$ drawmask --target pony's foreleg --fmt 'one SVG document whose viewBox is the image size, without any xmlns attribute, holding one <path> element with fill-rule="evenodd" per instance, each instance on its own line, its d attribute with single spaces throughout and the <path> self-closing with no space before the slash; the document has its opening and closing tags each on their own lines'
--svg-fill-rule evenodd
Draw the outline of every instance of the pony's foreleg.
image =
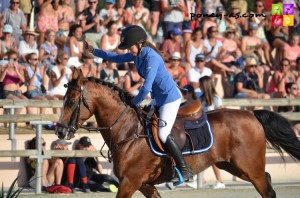
<svg viewBox="0 0 300 198">
<path fill-rule="evenodd" d="M 140 183 L 135 183 L 138 181 L 134 181 L 131 177 L 131 179 L 127 177 L 123 177 L 120 181 L 120 182 L 117 195 L 116 197 L 119 198 L 128 198 L 132 197 L 133 194 L 139 189 L 142 184 Z"/>
<path fill-rule="evenodd" d="M 272 185 L 271 177 L 269 173 L 267 172 L 265 173 L 266 177 L 266 180 L 268 188 L 268 194 L 267 196 L 271 198 L 276 198 L 276 193 L 273 188 Z"/>
<path fill-rule="evenodd" d="M 159 198 L 161 197 L 157 189 L 154 185 L 144 184 L 144 186 L 143 184 L 139 190 L 145 197 L 150 198 Z"/>
</svg>

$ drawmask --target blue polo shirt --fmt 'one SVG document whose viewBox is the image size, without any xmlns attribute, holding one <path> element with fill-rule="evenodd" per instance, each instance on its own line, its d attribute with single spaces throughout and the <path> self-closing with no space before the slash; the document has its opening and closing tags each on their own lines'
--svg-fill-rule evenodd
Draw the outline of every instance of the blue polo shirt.
<svg viewBox="0 0 300 198">
<path fill-rule="evenodd" d="M 94 55 L 113 62 L 120 63 L 134 61 L 138 71 L 139 75 L 145 79 L 144 84 L 137 95 L 132 102 L 135 105 L 139 105 L 150 92 L 152 99 L 155 99 L 157 105 L 160 106 L 177 100 L 181 98 L 181 96 L 176 83 L 165 67 L 164 62 L 161 56 L 155 52 L 152 48 L 148 47 L 143 47 L 140 56 L 135 56 L 130 53 L 122 54 L 118 54 L 97 49 L 94 50 Z"/>
</svg>

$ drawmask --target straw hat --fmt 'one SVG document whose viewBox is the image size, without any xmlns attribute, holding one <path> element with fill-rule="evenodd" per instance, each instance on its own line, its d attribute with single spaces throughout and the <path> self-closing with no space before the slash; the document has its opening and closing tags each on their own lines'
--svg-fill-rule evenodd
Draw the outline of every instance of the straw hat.
<svg viewBox="0 0 300 198">
<path fill-rule="evenodd" d="M 181 56 L 179 52 L 175 52 L 171 55 L 171 59 L 174 60 L 181 60 Z"/>
<path fill-rule="evenodd" d="M 28 28 L 24 33 L 23 35 L 30 34 L 31 35 L 38 36 L 39 34 L 37 32 L 36 33 L 34 29 L 30 28 Z"/>
<path fill-rule="evenodd" d="M 246 59 L 246 68 L 248 66 L 257 65 L 257 62 L 255 58 L 254 57 L 250 57 Z"/>
</svg>

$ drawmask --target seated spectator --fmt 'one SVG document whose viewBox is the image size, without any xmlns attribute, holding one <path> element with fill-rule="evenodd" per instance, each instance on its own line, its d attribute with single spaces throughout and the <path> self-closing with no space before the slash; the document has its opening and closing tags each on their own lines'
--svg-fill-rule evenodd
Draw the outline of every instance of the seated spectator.
<svg viewBox="0 0 300 198">
<path fill-rule="evenodd" d="M 235 39 L 236 29 L 234 26 L 230 25 L 229 25 L 226 30 L 224 34 L 223 49 L 221 54 L 220 55 L 220 61 L 224 64 L 229 67 L 233 66 L 235 70 L 239 68 L 237 67 L 241 67 L 241 63 L 237 62 L 237 60 L 242 54 Z"/>
<path fill-rule="evenodd" d="M 39 34 L 38 43 L 39 47 L 43 42 L 44 44 L 44 39 L 46 30 L 50 29 L 54 31 L 56 33 L 58 30 L 58 14 L 57 9 L 58 11 L 59 0 L 38 0 L 38 5 L 40 9 L 38 14 L 37 23 L 37 31 Z"/>
<path fill-rule="evenodd" d="M 300 55 L 296 60 L 296 67 L 294 71 L 296 79 L 296 81 L 295 81 L 298 88 L 299 94 L 300 92 Z"/>
<path fill-rule="evenodd" d="M 188 83 L 192 85 L 197 93 L 202 91 L 199 89 L 199 79 L 204 76 L 212 76 L 213 74 L 212 70 L 209 68 L 205 66 L 205 55 L 203 54 L 197 54 L 195 58 L 196 65 L 191 68 L 187 73 L 187 79 Z"/>
<path fill-rule="evenodd" d="M 286 95 L 283 97 L 286 98 L 291 99 L 300 98 L 299 96 L 298 89 L 297 85 L 293 82 L 289 82 L 291 83 L 286 83 L 285 86 Z M 278 108 L 278 112 L 299 112 L 299 106 L 279 106 Z"/>
<path fill-rule="evenodd" d="M 79 24 L 75 24 L 70 27 L 70 31 L 68 37 L 68 39 L 64 46 L 64 52 L 66 52 L 69 56 L 70 57 L 75 59 L 79 62 L 80 57 L 81 58 L 83 50 L 83 45 L 79 41 L 82 37 L 83 33 L 83 29 L 82 28 Z M 77 67 L 80 65 L 76 65 Z"/>
<path fill-rule="evenodd" d="M 117 192 L 118 183 L 115 179 L 110 176 L 105 174 L 101 174 L 103 168 L 101 164 L 97 158 L 87 157 L 89 158 L 69 158 L 67 162 L 67 180 L 70 188 L 72 188 L 74 193 L 74 187 L 80 187 L 83 192 L 88 192 L 92 191 L 95 192 L 99 191 L 112 192 Z M 94 151 L 96 150 L 92 144 L 90 138 L 85 136 L 80 139 L 78 145 L 75 149 L 84 150 Z M 104 186 L 104 182 L 108 184 L 108 188 Z"/>
<path fill-rule="evenodd" d="M 226 16 L 226 11 L 224 7 L 225 6 L 218 6 L 216 9 L 216 13 L 220 15 L 221 15 L 221 20 L 220 18 L 216 18 L 216 22 L 218 29 L 218 34 L 219 32 L 218 39 L 222 41 L 223 41 L 224 37 L 224 34 L 227 28 L 226 19 L 225 14 Z"/>
<path fill-rule="evenodd" d="M 189 40 L 185 46 L 185 58 L 186 62 L 185 67 L 186 71 L 190 69 L 191 67 L 195 66 L 195 58 L 198 53 L 204 53 L 204 49 L 205 50 L 203 41 L 202 36 L 202 32 L 200 28 L 195 28 L 197 29 L 194 29 L 191 40 Z"/>
<path fill-rule="evenodd" d="M 217 29 L 216 17 L 206 17 L 205 19 L 204 17 L 203 28 L 202 27 L 203 34 L 203 38 L 207 38 L 208 36 L 208 29 L 212 27 L 216 27 Z M 209 15 L 213 13 L 213 12 L 208 10 L 207 13 L 208 15 L 209 13 Z"/>
<path fill-rule="evenodd" d="M 28 29 L 24 34 L 24 40 L 20 41 L 19 50 L 18 49 L 20 60 L 20 62 L 25 63 L 26 63 L 26 59 L 25 57 L 26 55 L 32 53 L 36 53 L 38 56 L 39 52 L 37 46 L 36 37 L 39 35 L 32 29 Z"/>
<path fill-rule="evenodd" d="M 174 52 L 171 57 L 170 59 L 170 63 L 168 67 L 167 68 L 172 77 L 179 87 L 182 87 L 187 84 L 186 73 L 183 67 L 180 65 L 181 61 L 181 56 L 179 52 Z"/>
<path fill-rule="evenodd" d="M 110 22 L 117 21 L 119 16 L 115 8 L 114 9 L 115 1 L 116 0 L 106 0 L 105 3 L 105 7 L 101 9 L 99 13 L 100 23 L 100 29 L 101 35 L 103 35 L 107 34 L 108 30 L 108 28 L 107 26 Z"/>
<path fill-rule="evenodd" d="M 99 45 L 101 37 L 100 33 L 99 35 L 100 29 L 100 19 L 96 9 L 97 9 L 98 0 L 88 0 L 88 2 L 89 6 L 83 10 L 80 14 L 82 14 L 84 19 L 80 21 L 80 24 L 84 33 L 86 40 L 87 41 L 91 42 L 94 48 L 97 48 Z"/>
<path fill-rule="evenodd" d="M 29 99 L 48 100 L 58 100 L 58 98 L 54 96 L 46 95 L 46 90 L 41 90 L 46 88 L 45 87 L 45 78 L 47 69 L 46 65 L 41 67 L 37 66 L 39 65 L 38 56 L 36 53 L 28 53 L 25 58 L 27 63 L 26 68 L 24 71 L 25 77 L 25 81 L 27 86 L 27 90 L 26 95 Z M 55 114 L 60 114 L 60 108 L 55 108 L 54 111 Z M 40 113 L 41 114 L 45 114 L 46 110 L 45 108 L 41 108 Z"/>
<path fill-rule="evenodd" d="M 215 73 L 220 73 L 223 71 L 229 72 L 232 73 L 237 72 L 233 69 L 231 69 L 226 66 L 227 65 L 222 64 L 219 60 L 222 49 L 222 45 L 223 45 L 221 41 L 217 40 L 218 32 L 217 27 L 213 26 L 209 28 L 208 27 L 207 37 L 208 38 L 204 39 L 204 43 L 206 58 L 206 66 L 211 68 L 214 72 Z"/>
<path fill-rule="evenodd" d="M 241 12 L 241 7 L 235 4 L 233 4 L 229 9 L 227 13 L 228 15 L 226 18 L 226 26 L 227 26 L 231 25 L 236 27 L 236 32 L 238 40 L 239 39 L 241 39 L 245 33 L 245 32 L 248 28 L 247 18 L 243 17 L 232 17 L 229 15 L 235 16 L 239 13 L 240 15 L 245 13 L 247 12 Z M 237 2 L 236 0 L 235 2 Z"/>
<path fill-rule="evenodd" d="M 183 22 L 184 20 L 185 4 L 183 0 L 174 1 L 170 1 L 164 0 L 165 1 L 161 1 L 161 9 L 163 16 L 163 21 L 162 19 L 163 24 L 162 25 L 163 29 L 163 33 L 165 37 L 166 37 L 169 32 L 174 28 L 177 28 L 182 29 Z M 177 51 L 179 50 L 174 50 Z"/>
<path fill-rule="evenodd" d="M 163 53 L 164 57 L 163 57 L 165 62 L 168 62 L 170 59 L 171 55 L 175 52 L 180 52 L 181 50 L 181 37 L 182 33 L 180 29 L 176 27 L 175 27 L 171 30 L 170 30 L 167 36 L 164 40 L 161 46 L 161 49 Z"/>
<path fill-rule="evenodd" d="M 104 64 L 103 68 L 100 72 L 100 79 L 108 82 L 113 83 L 116 85 L 119 85 L 119 75 L 118 71 L 115 66 L 115 63 L 105 60 L 103 60 L 103 64 Z"/>
<path fill-rule="evenodd" d="M 281 60 L 279 70 L 275 71 L 269 84 L 267 91 L 267 93 L 271 95 L 271 97 L 276 98 L 281 98 L 285 96 L 285 84 L 291 82 L 295 82 L 296 79 L 294 74 L 290 69 L 290 61 L 287 59 L 285 58 Z"/>
<path fill-rule="evenodd" d="M 122 51 L 118 49 L 118 46 L 120 42 L 120 35 L 118 34 L 117 25 L 115 21 L 111 21 L 106 25 L 108 32 L 108 33 L 102 36 L 101 42 L 100 49 L 110 52 L 116 52 L 120 53 Z"/>
<path fill-rule="evenodd" d="M 58 56 L 56 58 L 56 66 L 53 67 L 50 73 L 50 78 L 48 94 L 61 100 L 62 100 L 65 95 L 67 90 L 64 86 L 64 84 L 66 84 L 71 81 L 72 77 L 72 72 L 70 68 L 68 66 L 67 68 L 68 58 L 69 60 L 68 54 L 63 52 L 63 53 L 58 54 Z"/>
<path fill-rule="evenodd" d="M 3 23 L 5 24 L 9 24 L 13 27 L 12 37 L 16 38 L 17 46 L 19 46 L 19 43 L 22 38 L 22 34 L 25 33 L 27 24 L 25 16 L 23 11 L 19 8 L 20 4 L 20 0 L 11 0 L 9 8 L 4 9 L 3 13 L 2 11 L 3 17 Z"/>
<path fill-rule="evenodd" d="M 269 99 L 270 97 L 271 96 L 267 94 L 262 92 L 263 86 L 263 75 L 258 71 L 257 66 L 257 62 L 255 58 L 251 57 L 250 57 L 246 59 L 246 65 L 244 71 L 243 71 L 239 73 L 235 76 L 235 84 L 234 97 L 237 98 L 250 98 Z"/>
<path fill-rule="evenodd" d="M 54 66 L 56 65 L 55 60 L 57 55 L 58 49 L 55 43 L 55 33 L 53 30 L 49 30 L 49 28 L 45 33 L 45 42 L 40 46 L 39 53 L 39 59 L 43 65 L 48 65 L 48 71 L 51 71 Z"/>
<path fill-rule="evenodd" d="M 135 65 L 134 62 L 129 62 L 128 65 L 129 65 L 129 69 L 127 73 L 125 74 L 124 79 L 124 84 L 123 86 L 125 91 L 129 92 L 130 93 L 134 96 L 135 96 L 139 93 L 139 89 L 143 86 L 144 81 L 138 73 Z"/>
<path fill-rule="evenodd" d="M 97 73 L 94 63 L 93 64 L 94 57 L 91 53 L 87 52 L 84 52 L 82 55 L 82 60 L 83 64 L 78 68 L 81 69 L 82 72 L 84 77 L 86 78 L 89 77 L 97 77 Z"/>
<path fill-rule="evenodd" d="M 150 12 L 149 9 L 143 6 L 144 0 L 132 0 L 132 6 L 127 8 L 127 11 L 132 15 L 131 20 L 129 23 L 129 25 L 138 25 L 142 27 L 147 30 L 150 30 L 151 28 Z"/>
<path fill-rule="evenodd" d="M 25 82 L 24 69 L 18 62 L 18 55 L 16 51 L 9 51 L 8 50 L 7 55 L 9 62 L 6 64 L 1 66 L 0 69 L 0 82 L 2 83 L 3 95 L 4 99 L 13 99 L 13 100 L 17 99 L 21 99 L 25 100 L 27 99 L 22 93 L 20 86 Z M 19 109 L 16 109 L 16 114 L 20 113 L 22 109 L 17 108 Z M 28 110 L 30 109 L 29 107 Z"/>
<path fill-rule="evenodd" d="M 3 30 L 3 36 L 0 42 L 0 50 L 1 54 L 3 54 L 11 50 L 16 51 L 17 51 L 17 45 L 16 40 L 13 36 L 12 38 L 13 29 L 11 25 L 7 24 L 5 24 Z"/>
<path fill-rule="evenodd" d="M 241 47 L 242 54 L 244 57 L 248 57 L 250 56 L 255 57 L 257 61 L 262 62 L 264 54 L 262 47 L 261 41 L 256 35 L 258 27 L 259 26 L 255 23 L 249 23 L 249 27 L 248 31 L 249 31 L 248 35 L 247 35 L 242 38 Z M 268 59 L 267 61 L 269 61 Z"/>
<path fill-rule="evenodd" d="M 250 12 L 250 14 L 254 14 L 254 17 L 248 19 L 253 23 L 255 23 L 259 26 L 258 27 L 256 34 L 256 37 L 260 39 L 261 41 L 262 48 L 264 52 L 264 55 L 267 61 L 267 65 L 272 66 L 271 61 L 270 54 L 271 54 L 270 50 L 270 46 L 268 42 L 265 34 L 265 30 L 266 18 L 261 15 L 256 15 L 259 14 L 266 14 L 265 11 L 265 4 L 264 0 L 256 0 L 255 3 L 254 9 L 254 13 L 252 12 Z"/>
<path fill-rule="evenodd" d="M 125 8 L 126 4 L 126 0 L 117 0 L 116 3 L 115 7 L 119 17 L 118 16 L 117 25 L 118 29 L 121 28 L 121 29 L 127 26 L 131 23 L 132 19 L 132 17 L 130 13 Z"/>
<path fill-rule="evenodd" d="M 288 43 L 285 44 L 282 50 L 282 56 L 283 58 L 287 58 L 290 62 L 291 68 L 293 68 L 293 70 L 296 66 L 296 60 L 299 56 L 300 58 L 300 52 L 299 39 L 299 35 L 295 34 L 291 34 L 289 37 Z"/>
<path fill-rule="evenodd" d="M 44 189 L 49 186 L 56 185 L 61 185 L 62 177 L 63 173 L 64 163 L 61 158 L 56 158 L 54 157 L 49 160 L 45 159 L 43 160 L 42 165 L 42 189 Z M 26 158 L 26 166 L 28 174 L 29 181 L 30 183 L 29 184 L 32 188 L 36 188 L 36 159 L 34 159 Z M 54 145 L 50 148 L 53 150 L 62 150 L 60 147 L 63 145 L 67 144 L 65 140 L 57 140 L 51 145 Z M 27 149 L 37 149 L 36 144 L 36 137 L 35 137 L 29 141 Z M 46 150 L 46 143 L 44 139 L 42 137 L 42 151 Z"/>
<path fill-rule="evenodd" d="M 67 38 L 69 34 L 70 26 L 77 21 L 75 17 L 74 11 L 70 5 L 71 0 L 62 0 L 60 5 L 59 5 L 57 10 L 58 16 L 58 30 L 56 33 L 56 38 L 55 40 L 59 46 L 63 46 L 67 41 Z M 80 13 L 82 11 L 81 9 Z M 80 16 L 77 17 L 80 18 Z"/>
</svg>

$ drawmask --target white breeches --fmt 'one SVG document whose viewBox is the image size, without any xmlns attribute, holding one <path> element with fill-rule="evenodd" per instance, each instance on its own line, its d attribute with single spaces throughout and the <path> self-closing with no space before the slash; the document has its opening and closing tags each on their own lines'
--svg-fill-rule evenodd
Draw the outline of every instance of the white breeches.
<svg viewBox="0 0 300 198">
<path fill-rule="evenodd" d="M 159 135 L 160 140 L 164 143 L 166 142 L 167 137 L 171 132 L 173 125 L 176 119 L 177 113 L 181 103 L 181 98 L 171 103 L 168 103 L 160 107 L 159 112 Z M 155 100 L 152 100 L 150 104 L 151 105 L 155 105 Z"/>
</svg>

